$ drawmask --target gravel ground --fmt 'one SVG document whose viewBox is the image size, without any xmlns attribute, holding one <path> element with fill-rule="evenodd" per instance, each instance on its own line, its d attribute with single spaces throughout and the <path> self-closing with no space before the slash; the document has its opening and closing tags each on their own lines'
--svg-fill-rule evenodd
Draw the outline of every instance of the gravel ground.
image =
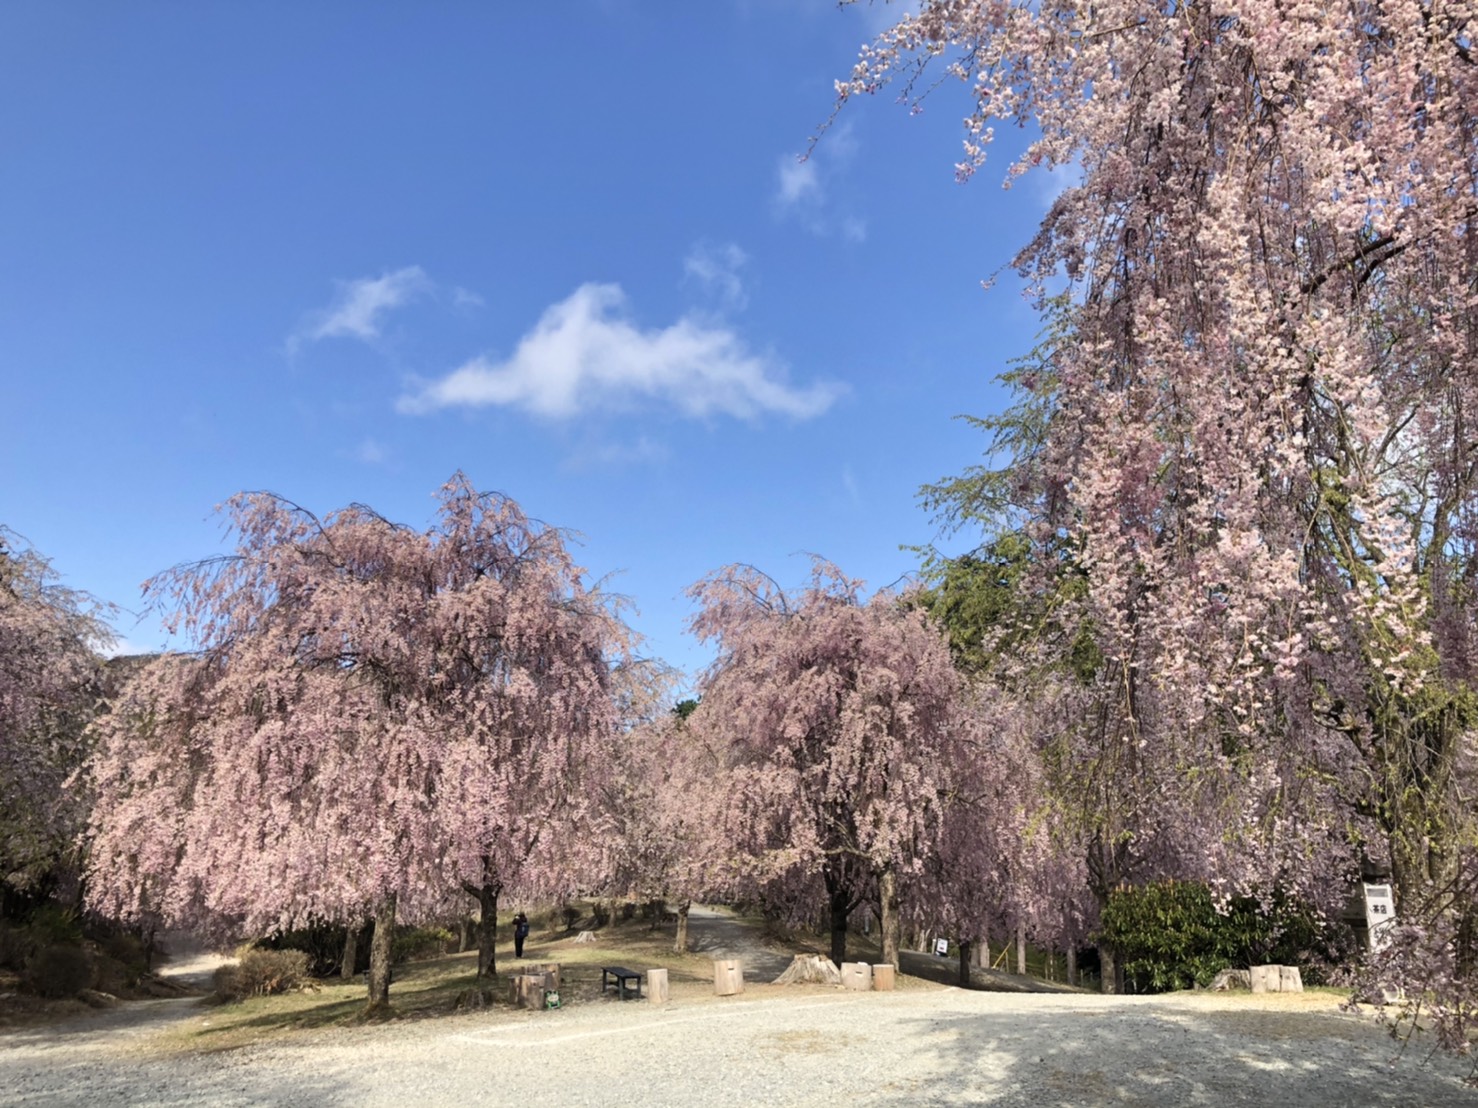
<svg viewBox="0 0 1478 1108">
<path fill-rule="evenodd" d="M 1327 995 L 1178 994 L 1160 997 L 990 993 L 924 986 L 887 993 L 850 993 L 818 987 L 754 986 L 739 997 L 717 998 L 695 988 L 664 1006 L 610 999 L 548 1012 L 491 1011 L 332 1032 L 301 1033 L 293 1039 L 214 1055 L 162 1055 L 159 1033 L 181 1020 L 208 1020 L 211 1014 L 188 1000 L 148 1001 L 63 1025 L 0 1034 L 0 1102 L 9 1105 L 392 1105 L 413 1104 L 602 1105 L 632 1098 L 649 1105 L 1099 1105 L 1465 1105 L 1478 1105 L 1478 1090 L 1463 1083 L 1471 1064 L 1440 1055 L 1424 1066 L 1418 1053 L 1391 1064 L 1397 1048 L 1369 1019 L 1340 1012 Z M 715 952 L 743 950 L 744 936 L 719 916 L 700 925 Z"/>
</svg>

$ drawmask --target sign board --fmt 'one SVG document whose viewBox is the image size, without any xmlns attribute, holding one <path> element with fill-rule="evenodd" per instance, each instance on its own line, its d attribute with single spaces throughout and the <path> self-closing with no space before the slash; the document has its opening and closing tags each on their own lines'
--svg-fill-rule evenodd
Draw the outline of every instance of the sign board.
<svg viewBox="0 0 1478 1108">
<path fill-rule="evenodd" d="M 942 957 L 948 954 L 949 943 L 947 939 L 940 938 L 935 940 L 935 955 Z"/>
<path fill-rule="evenodd" d="M 1370 947 L 1373 953 L 1380 950 L 1389 943 L 1389 937 L 1385 933 L 1396 921 L 1391 885 L 1365 883 L 1363 887 L 1365 908 L 1365 917 L 1369 935 Z"/>
</svg>

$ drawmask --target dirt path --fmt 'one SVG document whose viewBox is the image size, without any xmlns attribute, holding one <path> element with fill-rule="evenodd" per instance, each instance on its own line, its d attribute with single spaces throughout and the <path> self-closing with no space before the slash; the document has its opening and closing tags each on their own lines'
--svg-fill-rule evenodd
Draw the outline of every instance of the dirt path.
<svg viewBox="0 0 1478 1108">
<path fill-rule="evenodd" d="M 716 958 L 742 958 L 746 980 L 757 982 L 771 982 L 791 965 L 792 954 L 776 950 L 759 939 L 755 926 L 742 920 L 728 907 L 695 905 L 689 911 L 689 950 Z"/>
</svg>

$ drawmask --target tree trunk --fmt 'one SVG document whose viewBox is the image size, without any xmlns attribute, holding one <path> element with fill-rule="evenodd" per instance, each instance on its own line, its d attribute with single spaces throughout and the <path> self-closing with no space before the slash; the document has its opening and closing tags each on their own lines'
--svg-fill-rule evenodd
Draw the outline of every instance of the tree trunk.
<svg viewBox="0 0 1478 1108">
<path fill-rule="evenodd" d="M 340 976 L 345 981 L 354 978 L 357 960 L 358 942 L 361 925 L 356 921 L 352 921 L 346 928 L 346 936 L 342 954 Z"/>
<path fill-rule="evenodd" d="M 974 966 L 988 970 L 991 966 L 991 951 L 988 931 L 982 931 L 980 935 L 972 945 L 972 961 Z"/>
<path fill-rule="evenodd" d="M 1100 988 L 1103 994 L 1115 994 L 1120 992 L 1118 981 L 1118 967 L 1116 955 L 1112 948 L 1105 943 L 1100 943 L 1098 948 L 1100 963 L 1100 973 L 1101 977 Z"/>
<path fill-rule="evenodd" d="M 368 985 L 368 1011 L 373 1012 L 383 1012 L 389 1009 L 391 965 L 391 951 L 396 915 L 396 897 L 391 893 L 378 906 L 375 913 L 375 923 L 372 941 Z"/>
<path fill-rule="evenodd" d="M 478 978 L 496 976 L 496 956 L 495 951 L 497 908 L 500 885 L 486 881 L 477 890 L 480 914 L 478 926 Z"/>
<path fill-rule="evenodd" d="M 961 940 L 958 944 L 959 981 L 960 987 L 969 987 L 971 980 L 971 955 L 974 944 L 968 940 Z"/>
<path fill-rule="evenodd" d="M 1018 922 L 1016 934 L 1016 953 L 1017 975 L 1027 975 L 1027 959 L 1026 940 L 1024 922 Z"/>
<path fill-rule="evenodd" d="M 844 891 L 836 891 L 829 894 L 830 918 L 830 957 L 834 964 L 840 967 L 846 959 L 846 944 L 848 919 L 852 905 L 848 894 Z"/>
<path fill-rule="evenodd" d="M 895 871 L 890 864 L 882 868 L 878 875 L 880 914 L 881 960 L 897 969 L 899 965 L 899 952 L 901 933 Z"/>
<path fill-rule="evenodd" d="M 1075 943 L 1070 943 L 1066 950 L 1066 980 L 1069 985 L 1076 987 L 1079 982 L 1077 960 L 1077 949 Z"/>
<path fill-rule="evenodd" d="M 677 927 L 674 948 L 675 953 L 686 953 L 688 946 L 688 928 L 689 910 L 691 905 L 690 901 L 684 900 L 679 907 L 677 913 Z"/>
</svg>

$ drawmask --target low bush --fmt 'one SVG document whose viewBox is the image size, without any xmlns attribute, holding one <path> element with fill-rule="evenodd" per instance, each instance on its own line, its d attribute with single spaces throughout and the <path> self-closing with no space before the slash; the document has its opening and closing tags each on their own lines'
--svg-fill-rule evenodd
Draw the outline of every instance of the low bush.
<svg viewBox="0 0 1478 1108">
<path fill-rule="evenodd" d="M 255 945 L 267 950 L 298 950 L 308 954 L 310 971 L 314 976 L 325 977 L 340 972 L 346 944 L 347 933 L 344 926 L 328 923 L 317 923 L 308 927 L 273 934 L 258 941 Z M 369 952 L 369 930 L 361 927 L 362 933 L 356 947 L 356 966 L 351 968 L 351 973 L 367 969 Z"/>
<path fill-rule="evenodd" d="M 78 946 L 54 944 L 40 949 L 28 959 L 24 977 L 30 990 L 45 998 L 66 998 L 92 986 L 94 979 L 94 968 L 91 958 Z"/>
<path fill-rule="evenodd" d="M 413 960 L 441 956 L 455 945 L 455 936 L 447 929 L 440 927 L 412 927 L 398 930 L 392 941 L 391 960 L 397 964 Z"/>
<path fill-rule="evenodd" d="M 238 961 L 220 966 L 215 973 L 215 993 L 222 998 L 229 1000 L 241 1000 L 249 997 L 284 993 L 304 986 L 309 980 L 309 955 L 302 951 L 250 949 L 243 952 Z"/>
</svg>

